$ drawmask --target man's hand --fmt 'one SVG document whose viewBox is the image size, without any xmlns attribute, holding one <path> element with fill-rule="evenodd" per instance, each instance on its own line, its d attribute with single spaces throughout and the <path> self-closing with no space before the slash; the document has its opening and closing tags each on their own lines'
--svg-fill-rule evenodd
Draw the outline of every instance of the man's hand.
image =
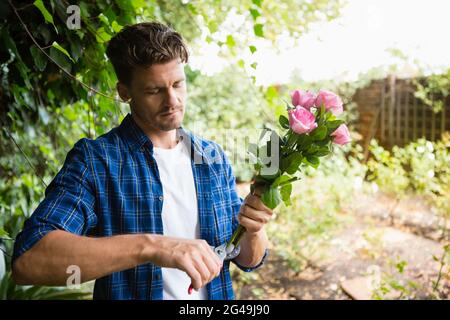
<svg viewBox="0 0 450 320">
<path fill-rule="evenodd" d="M 238 216 L 238 220 L 241 225 L 246 228 L 246 231 L 251 234 L 254 234 L 260 231 L 264 226 L 264 225 L 270 221 L 273 215 L 273 211 L 269 208 L 264 205 L 260 198 L 261 192 L 257 188 L 253 194 L 249 194 L 245 199 Z"/>
<path fill-rule="evenodd" d="M 201 288 L 218 276 L 222 268 L 222 262 L 217 255 L 205 240 L 192 240 L 156 235 L 150 235 L 151 241 L 157 241 L 157 249 L 151 253 L 151 262 L 162 267 L 175 268 L 179 269 L 187 273 L 190 278 L 194 289 L 197 290 Z"/>
</svg>

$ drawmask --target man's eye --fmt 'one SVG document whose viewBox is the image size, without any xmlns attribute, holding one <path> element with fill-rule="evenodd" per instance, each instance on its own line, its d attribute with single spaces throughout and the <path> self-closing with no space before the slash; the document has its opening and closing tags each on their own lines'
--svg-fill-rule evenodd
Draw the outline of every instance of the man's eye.
<svg viewBox="0 0 450 320">
<path fill-rule="evenodd" d="M 159 93 L 159 90 L 149 90 L 151 91 L 147 91 L 146 94 L 154 95 Z"/>
<path fill-rule="evenodd" d="M 173 87 L 177 88 L 182 87 L 182 85 L 183 81 L 179 81 L 181 82 L 174 83 Z"/>
</svg>

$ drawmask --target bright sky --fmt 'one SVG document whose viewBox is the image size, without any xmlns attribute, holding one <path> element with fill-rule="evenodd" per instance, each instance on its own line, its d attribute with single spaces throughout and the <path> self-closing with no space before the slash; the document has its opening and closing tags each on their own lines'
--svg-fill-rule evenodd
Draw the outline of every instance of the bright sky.
<svg viewBox="0 0 450 320">
<path fill-rule="evenodd" d="M 257 43 L 258 50 L 253 57 L 247 56 L 259 63 L 256 72 L 257 84 L 287 83 L 293 70 L 298 70 L 302 79 L 309 81 L 328 79 L 337 79 L 345 81 L 356 79 L 358 74 L 378 66 L 388 66 L 394 63 L 402 64 L 399 58 L 393 57 L 388 49 L 400 49 L 408 58 L 410 67 L 401 67 L 404 74 L 411 73 L 415 60 L 430 70 L 439 70 L 450 67 L 450 0 L 347 0 L 347 5 L 343 8 L 341 17 L 333 21 L 314 24 L 310 32 L 299 39 L 298 46 L 291 48 L 289 38 L 280 39 L 281 54 L 277 53 L 268 43 Z M 210 73 L 219 71 L 225 62 L 215 56 L 218 48 L 205 47 L 204 55 L 193 57 L 193 65 Z"/>
</svg>

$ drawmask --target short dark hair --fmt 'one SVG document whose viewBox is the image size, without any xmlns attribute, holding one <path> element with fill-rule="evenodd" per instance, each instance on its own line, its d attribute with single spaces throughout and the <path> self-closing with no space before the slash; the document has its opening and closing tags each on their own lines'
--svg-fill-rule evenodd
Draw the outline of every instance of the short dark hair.
<svg viewBox="0 0 450 320">
<path fill-rule="evenodd" d="M 181 62 L 187 62 L 189 55 L 188 48 L 180 34 L 164 24 L 157 22 L 147 22 L 126 26 L 108 42 L 106 53 L 113 66 L 119 81 L 127 85 L 131 83 L 133 69 L 140 67 L 148 67 L 154 64 L 165 63 L 177 58 L 181 58 Z"/>
</svg>

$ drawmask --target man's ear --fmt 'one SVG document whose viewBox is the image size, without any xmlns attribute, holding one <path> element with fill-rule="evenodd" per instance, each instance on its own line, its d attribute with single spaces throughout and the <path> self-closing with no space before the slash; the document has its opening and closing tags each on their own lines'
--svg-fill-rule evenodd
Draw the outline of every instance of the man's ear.
<svg viewBox="0 0 450 320">
<path fill-rule="evenodd" d="M 131 98 L 128 87 L 124 84 L 120 82 L 118 82 L 116 86 L 118 93 L 121 99 L 126 102 L 130 101 Z"/>
</svg>

